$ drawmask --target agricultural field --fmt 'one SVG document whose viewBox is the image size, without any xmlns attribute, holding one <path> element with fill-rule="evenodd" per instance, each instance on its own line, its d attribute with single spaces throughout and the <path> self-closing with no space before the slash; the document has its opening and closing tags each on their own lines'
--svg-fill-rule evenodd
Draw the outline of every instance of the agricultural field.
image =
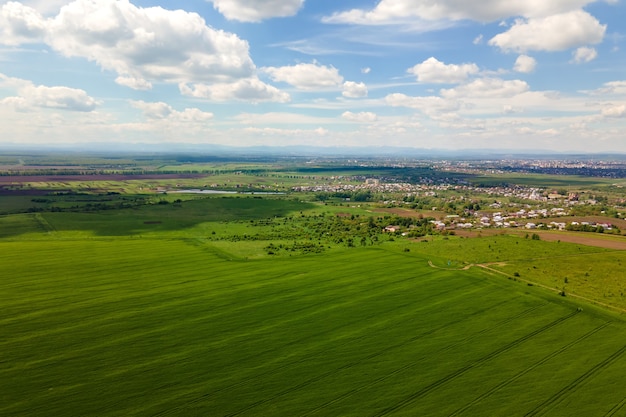
<svg viewBox="0 0 626 417">
<path fill-rule="evenodd" d="M 626 416 L 626 391 L 622 385 L 626 367 L 626 278 L 622 263 L 626 261 L 626 250 L 593 242 L 621 242 L 622 235 L 602 235 L 582 241 L 585 233 L 478 230 L 460 236 L 435 229 L 431 220 L 445 213 L 394 207 L 375 201 L 356 202 L 334 197 L 322 201 L 307 193 L 265 194 L 213 194 L 118 192 L 99 186 L 99 192 L 89 192 L 81 185 L 74 193 L 1 196 L 0 235 L 0 330 L 0 416 L 71 416 L 80 415 L 180 416 Z M 216 174 L 272 179 L 278 188 L 321 178 L 290 166 L 279 172 L 287 178 L 229 173 Z M 179 185 L 183 187 L 208 178 L 180 178 Z M 405 225 L 407 233 L 391 233 L 383 229 Z M 171 160 L 153 164 L 171 169 Z M 248 163 L 250 172 L 259 166 Z"/>
<path fill-rule="evenodd" d="M 626 368 L 623 333 L 626 329 L 622 318 L 544 291 L 491 276 L 478 269 L 455 271 L 431 268 L 424 256 L 384 246 L 273 261 L 239 261 L 225 259 L 209 245 L 181 240 L 113 240 L 2 242 L 3 310 L 1 415 L 75 415 L 77 405 L 89 415 L 384 415 L 606 415 L 623 404 L 624 392 L 616 388 Z"/>
</svg>

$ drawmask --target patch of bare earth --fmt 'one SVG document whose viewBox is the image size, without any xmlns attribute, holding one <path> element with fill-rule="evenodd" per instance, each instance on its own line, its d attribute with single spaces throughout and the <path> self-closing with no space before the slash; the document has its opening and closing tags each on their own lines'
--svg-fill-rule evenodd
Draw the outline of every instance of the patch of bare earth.
<svg viewBox="0 0 626 417">
<path fill-rule="evenodd" d="M 556 232 L 536 230 L 494 229 L 484 229 L 480 230 L 455 230 L 455 235 L 470 238 L 484 237 L 498 235 L 509 235 L 524 236 L 530 233 L 535 233 L 539 235 L 542 240 L 549 241 L 557 241 L 618 250 L 626 250 L 626 237 L 618 236 L 610 236 L 598 235 L 594 233 L 574 232 Z"/>
</svg>

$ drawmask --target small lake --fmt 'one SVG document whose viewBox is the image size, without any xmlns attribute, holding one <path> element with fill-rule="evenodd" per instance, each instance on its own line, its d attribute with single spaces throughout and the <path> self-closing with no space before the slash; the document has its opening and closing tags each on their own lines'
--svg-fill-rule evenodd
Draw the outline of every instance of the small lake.
<svg viewBox="0 0 626 417">
<path fill-rule="evenodd" d="M 168 191 L 168 193 L 179 193 L 202 194 L 236 194 L 257 195 L 282 195 L 286 193 L 280 192 L 244 192 L 228 191 L 216 190 L 194 189 L 185 189 L 187 190 L 182 190 Z"/>
<path fill-rule="evenodd" d="M 169 193 L 182 193 L 201 194 L 235 194 L 238 192 L 232 191 L 213 190 L 193 189 L 186 189 L 188 190 L 183 190 L 169 191 Z"/>
</svg>

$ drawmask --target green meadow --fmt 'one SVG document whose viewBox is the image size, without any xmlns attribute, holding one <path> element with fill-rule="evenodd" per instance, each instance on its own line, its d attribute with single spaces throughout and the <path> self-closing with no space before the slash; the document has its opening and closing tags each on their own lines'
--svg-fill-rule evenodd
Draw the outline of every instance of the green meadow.
<svg viewBox="0 0 626 417">
<path fill-rule="evenodd" d="M 318 236 L 304 236 L 314 222 L 336 221 L 336 213 L 322 206 L 286 198 L 213 197 L 115 210 L 30 213 L 0 216 L 0 416 L 461 416 L 626 416 L 626 391 L 622 385 L 626 367 L 626 323 L 620 313 L 470 264 L 501 262 L 504 273 L 529 279 L 552 274 L 560 281 L 566 264 L 596 262 L 576 275 L 567 272 L 570 287 L 592 288 L 578 281 L 584 277 L 598 286 L 622 284 L 595 282 L 593 272 L 622 261 L 622 252 L 571 244 L 502 236 L 484 238 L 366 239 L 364 245 L 347 246 Z M 321 243 L 324 253 L 281 252 L 270 256 L 264 245 L 294 240 Z"/>
</svg>

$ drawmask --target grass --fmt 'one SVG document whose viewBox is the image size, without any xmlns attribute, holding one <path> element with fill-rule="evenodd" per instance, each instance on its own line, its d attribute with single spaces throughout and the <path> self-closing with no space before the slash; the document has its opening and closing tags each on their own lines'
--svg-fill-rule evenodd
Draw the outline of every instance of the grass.
<svg viewBox="0 0 626 417">
<path fill-rule="evenodd" d="M 445 262 L 451 261 L 449 266 L 456 266 L 479 263 L 508 262 L 517 261 L 521 263 L 527 263 L 539 259 L 548 259 L 553 260 L 560 257 L 572 255 L 576 256 L 584 254 L 600 254 L 608 252 L 608 249 L 575 244 L 551 242 L 531 239 L 516 235 L 495 235 L 479 238 L 463 238 L 454 236 L 444 237 L 438 237 L 420 245 L 420 252 Z"/>
<path fill-rule="evenodd" d="M 626 262 L 626 251 L 622 251 L 563 242 L 552 242 L 527 238 L 515 235 L 493 235 L 487 237 L 466 239 L 457 237 L 438 238 L 426 242 L 419 242 L 419 253 L 429 256 L 435 265 L 446 268 L 459 268 L 472 264 L 488 264 L 492 268 L 503 272 L 514 278 L 519 278 L 570 294 L 581 296 L 626 311 L 626 273 L 622 267 Z"/>
<path fill-rule="evenodd" d="M 626 261 L 626 252 L 503 235 L 469 239 L 447 236 L 410 241 L 402 238 L 361 248 L 329 243 L 323 255 L 284 250 L 269 256 L 263 248 L 270 242 L 289 246 L 295 240 L 322 239 L 307 228 L 315 215 L 332 223 L 338 213 L 359 214 L 366 223 L 372 207 L 328 206 L 285 198 L 209 197 L 90 213 L 48 212 L 0 216 L 0 416 L 63 416 L 86 415 L 171 416 L 175 415 L 262 416 L 565 415 L 569 416 L 616 415 L 626 408 L 621 384 L 626 367 L 625 324 L 622 315 L 479 268 L 460 269 L 470 264 L 487 263 L 507 274 L 599 300 L 618 306 L 624 302 L 621 263 Z M 263 235 L 269 238 L 245 240 L 246 235 Z"/>
<path fill-rule="evenodd" d="M 555 414 L 572 416 L 603 415 L 624 401 L 618 383 L 626 368 L 623 354 L 625 323 L 617 316 L 578 303 L 573 300 L 486 274 L 480 270 L 452 271 L 432 268 L 426 263 L 431 254 L 418 252 L 421 243 L 413 243 L 411 252 L 403 252 L 399 243 L 281 259 L 238 260 L 210 243 L 166 236 L 149 239 L 115 238 L 0 242 L 0 324 L 4 332 L 0 345 L 0 415 L 56 416 L 87 415 L 343 415 L 486 415 Z"/>
</svg>

